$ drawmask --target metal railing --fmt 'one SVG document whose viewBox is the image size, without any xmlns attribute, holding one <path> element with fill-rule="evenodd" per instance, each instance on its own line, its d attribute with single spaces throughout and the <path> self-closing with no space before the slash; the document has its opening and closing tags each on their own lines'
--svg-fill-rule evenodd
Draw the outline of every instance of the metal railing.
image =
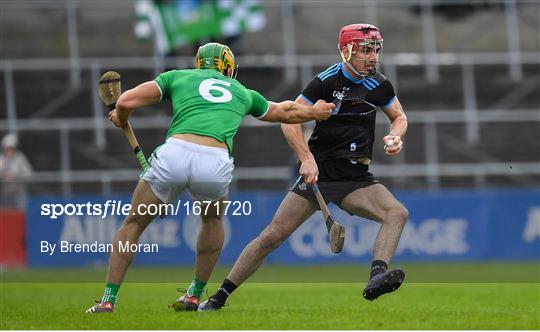
<svg viewBox="0 0 540 332">
<path fill-rule="evenodd" d="M 498 161 L 493 161 L 473 163 L 439 163 L 438 133 L 435 126 L 442 123 L 463 123 L 468 121 L 468 115 L 464 112 L 453 110 L 444 110 L 440 111 L 407 111 L 409 124 L 424 124 L 424 147 L 426 151 L 426 162 L 422 164 L 405 164 L 402 158 L 398 158 L 393 165 L 385 165 L 375 164 L 371 168 L 379 177 L 398 177 L 402 178 L 427 176 L 429 188 L 439 188 L 440 177 L 451 177 L 474 176 L 477 184 L 482 186 L 484 176 L 495 175 L 508 175 L 508 162 Z M 59 118 L 46 121 L 39 119 L 18 120 L 18 127 L 26 132 L 51 130 L 58 132 L 60 149 L 60 170 L 54 171 L 37 171 L 32 182 L 37 183 L 62 183 L 64 194 L 69 194 L 71 190 L 71 182 L 101 182 L 103 188 L 110 188 L 110 181 L 133 181 L 140 172 L 139 168 L 107 170 L 71 170 L 70 132 L 81 130 L 96 130 L 96 120 L 104 134 L 105 130 L 115 130 L 101 116 L 98 120 L 91 118 Z M 540 110 L 512 110 L 512 113 L 502 110 L 483 110 L 477 114 L 475 120 L 477 124 L 486 123 L 507 123 L 530 122 L 540 123 Z M 287 181 L 290 177 L 290 168 L 286 166 L 276 167 L 236 167 L 234 178 L 236 181 L 273 179 Z M 139 117 L 131 118 L 132 126 L 137 129 L 162 129 L 168 127 L 170 123 L 170 118 L 166 116 Z M 512 162 L 512 175 L 540 175 L 540 162 Z M 278 125 L 259 121 L 244 121 L 243 126 L 274 126 Z M 0 130 L 8 130 L 8 123 L 0 120 Z M 377 124 L 384 124 L 388 122 L 384 117 L 377 117 Z"/>
</svg>

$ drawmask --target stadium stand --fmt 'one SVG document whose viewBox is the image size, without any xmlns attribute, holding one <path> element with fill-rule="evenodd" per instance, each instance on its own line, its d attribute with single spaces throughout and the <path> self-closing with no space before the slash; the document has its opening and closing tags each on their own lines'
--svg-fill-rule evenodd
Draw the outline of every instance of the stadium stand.
<svg viewBox="0 0 540 332">
<path fill-rule="evenodd" d="M 385 46 L 382 71 L 395 81 L 398 94 L 410 120 L 405 154 L 396 160 L 385 158 L 380 144 L 376 143 L 374 155 L 375 173 L 380 166 L 419 165 L 427 170 L 433 162 L 432 136 L 435 131 L 437 174 L 396 174 L 383 170 L 378 173 L 385 183 L 398 188 L 532 186 L 540 186 L 540 171 L 512 171 L 512 163 L 539 164 L 540 142 L 536 138 L 540 128 L 540 66 L 532 60 L 522 65 L 522 78 L 514 81 L 510 76 L 508 62 L 486 61 L 472 64 L 474 100 L 467 100 L 466 66 L 451 61 L 438 67 L 438 81 L 427 81 L 423 63 L 399 62 L 395 56 L 416 58 L 424 52 L 422 28 L 418 11 L 423 9 L 412 2 L 394 7 L 390 2 L 383 2 L 375 10 L 377 22 L 384 34 Z M 69 46 L 66 27 L 67 13 L 65 1 L 43 1 L 36 4 L 25 1 L 5 3 L 0 29 L 11 33 L 1 44 L 0 100 L 6 105 L 10 71 L 12 76 L 17 118 L 19 124 L 20 148 L 25 152 L 38 174 L 52 177 L 50 181 L 39 176 L 31 187 L 33 193 L 65 190 L 52 179 L 75 171 L 136 170 L 136 164 L 121 134 L 108 124 L 103 125 L 106 144 L 101 147 L 95 144 L 94 111 L 93 60 L 101 65 L 99 72 L 108 69 L 106 59 L 113 59 L 116 64 L 123 59 L 152 59 L 151 45 L 137 42 L 133 34 L 135 15 L 132 6 L 123 1 L 110 1 L 107 5 L 124 11 L 114 10 L 114 19 L 93 2 L 81 2 L 76 9 L 79 54 L 81 62 L 80 86 L 73 86 L 65 62 L 69 60 Z M 299 59 L 319 59 L 312 66 L 292 65 L 298 77 L 289 83 L 282 78 L 287 64 L 273 62 L 271 56 L 285 53 L 282 40 L 282 7 L 264 2 L 268 25 L 263 31 L 244 35 L 237 44 L 240 67 L 238 79 L 273 100 L 294 99 L 303 85 L 303 81 L 339 59 L 335 47 L 336 32 L 344 22 L 359 21 L 358 8 L 344 2 L 334 6 L 301 2 L 293 4 L 295 24 L 295 49 Z M 506 26 L 490 23 L 506 20 L 502 6 L 492 6 L 486 10 L 470 12 L 463 16 L 445 16 L 435 11 L 436 50 L 447 57 L 469 54 L 505 54 L 508 50 Z M 235 186 L 244 188 L 284 189 L 293 175 L 294 158 L 277 125 L 256 126 L 249 122 L 239 130 L 233 155 L 238 169 L 261 167 L 261 173 L 271 169 L 281 175 L 277 178 L 260 181 L 239 176 Z M 539 3 L 526 2 L 518 5 L 520 51 L 536 57 L 540 54 L 538 11 Z M 466 121 L 445 119 L 438 116 L 450 111 L 462 116 L 472 106 L 478 118 L 491 116 L 498 111 L 502 117 L 520 113 L 511 123 L 496 118 L 478 121 L 478 140 L 472 138 Z M 135 126 L 135 130 L 147 155 L 164 140 L 165 126 Z M 154 68 L 120 67 L 124 89 L 154 77 Z M 168 108 L 166 103 L 138 111 L 135 117 L 141 121 L 156 116 L 166 124 Z M 490 173 L 460 171 L 455 174 L 440 165 L 464 164 L 480 168 L 498 163 L 498 171 Z M 81 190 L 96 191 L 103 190 L 103 183 L 79 182 L 62 178 Z M 132 179 L 113 182 L 113 191 L 131 188 Z M 8 131 L 8 115 L 2 111 L 0 115 L 0 136 Z M 177 50 L 181 60 L 192 55 L 192 45 Z M 376 135 L 382 137 L 386 130 L 385 121 L 381 121 Z M 113 19 L 120 30 L 109 31 L 106 22 Z M 83 122 L 78 130 L 67 119 Z M 62 145 L 62 135 L 68 135 L 69 146 Z M 34 24 L 19 26 L 20 20 L 31 20 Z M 500 164 L 508 165 L 508 173 L 500 172 Z M 271 66 L 253 65 L 253 61 L 260 61 Z M 282 174 L 286 168 L 291 176 Z"/>
</svg>

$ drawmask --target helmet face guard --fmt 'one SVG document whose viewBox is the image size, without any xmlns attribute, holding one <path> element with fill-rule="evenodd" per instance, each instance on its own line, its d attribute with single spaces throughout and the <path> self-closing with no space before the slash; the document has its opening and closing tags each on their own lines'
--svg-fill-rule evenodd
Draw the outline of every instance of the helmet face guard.
<svg viewBox="0 0 540 332">
<path fill-rule="evenodd" d="M 338 48 L 340 52 L 343 61 L 354 73 L 360 76 L 369 76 L 375 74 L 382 58 L 383 44 L 383 38 L 378 28 L 369 24 L 352 24 L 343 27 L 340 31 Z M 369 49 L 375 50 L 377 56 L 374 64 L 372 68 L 361 73 L 357 71 L 351 63 L 351 61 L 364 61 L 367 68 L 369 60 L 368 53 L 372 51 Z M 357 54 L 362 51 L 364 55 L 363 59 L 352 59 L 353 54 Z M 345 46 L 348 51 L 346 56 L 342 49 L 343 49 Z"/>
<path fill-rule="evenodd" d="M 196 59 L 196 69 L 213 69 L 230 78 L 236 78 L 237 72 L 234 55 L 228 46 L 217 43 L 208 43 L 198 48 Z"/>
</svg>

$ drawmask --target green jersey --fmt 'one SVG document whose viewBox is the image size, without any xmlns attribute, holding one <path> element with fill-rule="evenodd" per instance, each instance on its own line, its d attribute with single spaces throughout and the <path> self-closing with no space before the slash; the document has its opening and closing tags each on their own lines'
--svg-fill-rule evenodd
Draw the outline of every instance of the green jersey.
<svg viewBox="0 0 540 332">
<path fill-rule="evenodd" d="M 190 69 L 188 70 L 173 70 L 160 74 L 155 80 L 162 94 L 162 99 L 171 99 L 173 110 L 173 119 L 167 137 L 174 134 L 185 133 L 194 134 L 212 137 L 221 142 L 225 142 L 231 152 L 233 145 L 233 138 L 238 130 L 243 117 L 250 114 L 258 118 L 263 117 L 268 112 L 269 103 L 261 94 L 245 87 L 235 79 L 229 78 L 212 69 Z"/>
</svg>

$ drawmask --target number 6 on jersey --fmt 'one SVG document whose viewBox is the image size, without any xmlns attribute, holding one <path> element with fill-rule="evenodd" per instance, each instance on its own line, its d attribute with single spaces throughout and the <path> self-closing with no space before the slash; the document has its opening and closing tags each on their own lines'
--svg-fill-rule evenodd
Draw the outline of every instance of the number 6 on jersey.
<svg viewBox="0 0 540 332">
<path fill-rule="evenodd" d="M 221 80 L 212 78 L 203 80 L 199 86 L 199 93 L 204 99 L 214 103 L 223 103 L 228 102 L 232 100 L 232 95 L 230 91 L 220 85 L 228 87 L 232 84 L 226 81 Z M 210 93 L 212 91 L 217 91 L 221 93 L 221 96 L 215 96 Z"/>
</svg>

